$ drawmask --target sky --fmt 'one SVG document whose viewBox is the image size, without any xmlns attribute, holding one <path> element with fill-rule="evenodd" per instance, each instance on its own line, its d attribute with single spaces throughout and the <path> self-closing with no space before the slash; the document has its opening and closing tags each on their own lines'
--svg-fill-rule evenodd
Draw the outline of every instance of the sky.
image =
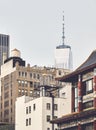
<svg viewBox="0 0 96 130">
<path fill-rule="evenodd" d="M 57 46 L 61 44 L 62 44 L 62 21 L 63 13 L 62 13 L 64 10 L 64 20 L 65 26 L 64 24 L 65 30 L 65 44 L 70 45 L 71 47 L 72 52 L 73 56 L 73 69 L 75 69 L 83 63 L 88 57 L 91 53 L 92 51 L 96 49 L 96 0 L 0 0 L 0 33 L 2 34 L 6 34 L 10 35 L 10 50 L 16 48 L 21 51 L 21 56 L 25 61 L 26 59 L 26 64 L 30 63 L 32 67 L 33 65 L 44 66 L 54 66 L 54 51 L 56 47 Z"/>
</svg>

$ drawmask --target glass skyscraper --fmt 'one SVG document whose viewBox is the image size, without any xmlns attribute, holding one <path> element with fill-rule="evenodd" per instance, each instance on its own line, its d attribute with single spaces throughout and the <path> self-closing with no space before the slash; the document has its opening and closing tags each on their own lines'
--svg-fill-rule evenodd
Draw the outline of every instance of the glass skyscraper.
<svg viewBox="0 0 96 130">
<path fill-rule="evenodd" d="M 56 47 L 55 52 L 55 67 L 57 68 L 68 69 L 72 70 L 73 68 L 73 63 L 72 56 L 71 47 L 69 45 L 65 45 L 64 40 L 65 39 L 64 32 L 64 14 L 63 16 L 63 29 L 62 34 L 63 32 L 62 40 L 62 44 Z"/>
<path fill-rule="evenodd" d="M 55 67 L 58 68 L 68 69 L 72 70 L 73 65 L 72 64 L 72 56 L 71 47 L 67 45 L 60 45 L 56 47 L 55 52 Z"/>
<path fill-rule="evenodd" d="M 7 59 L 9 56 L 9 35 L 1 34 L 0 35 L 0 68 L 1 70 L 1 65 L 2 65 L 5 58 Z"/>
</svg>

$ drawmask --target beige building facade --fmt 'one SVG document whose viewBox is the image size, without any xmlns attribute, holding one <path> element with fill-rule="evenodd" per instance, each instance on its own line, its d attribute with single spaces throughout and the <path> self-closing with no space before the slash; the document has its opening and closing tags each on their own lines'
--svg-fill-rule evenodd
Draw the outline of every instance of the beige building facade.
<svg viewBox="0 0 96 130">
<path fill-rule="evenodd" d="M 62 84 L 59 82 L 55 80 L 56 76 L 60 76 L 69 73 L 69 70 L 55 69 L 57 68 L 41 67 L 36 66 L 30 67 L 29 63 L 26 67 L 25 62 L 20 56 L 21 55 L 19 50 L 15 49 L 12 52 L 12 56 L 6 60 L 5 61 L 3 65 L 1 67 L 0 85 L 1 89 L 0 96 L 1 94 L 1 100 L 0 117 L 0 121 L 2 122 L 6 122 L 14 124 L 15 122 L 15 104 L 16 98 L 24 95 L 32 97 L 38 97 L 39 93 L 36 93 L 35 90 L 39 88 L 39 86 L 43 85 L 56 86 L 62 86 L 65 84 Z"/>
</svg>

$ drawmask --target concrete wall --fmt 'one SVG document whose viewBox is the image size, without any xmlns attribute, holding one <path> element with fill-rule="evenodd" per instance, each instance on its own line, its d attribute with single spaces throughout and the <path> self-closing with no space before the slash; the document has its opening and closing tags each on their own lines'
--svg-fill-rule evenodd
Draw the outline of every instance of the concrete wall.
<svg viewBox="0 0 96 130">
<path fill-rule="evenodd" d="M 30 98 L 28 102 L 28 98 L 26 103 L 26 97 L 25 96 L 17 98 L 16 105 L 16 121 L 15 125 L 16 124 L 15 128 L 17 128 L 14 130 L 22 130 L 20 129 L 27 130 L 47 130 L 47 128 L 51 128 L 49 129 L 52 130 L 52 124 L 49 123 L 51 122 L 47 122 L 47 115 L 50 115 L 52 121 L 52 98 L 50 97 L 41 97 L 34 99 L 30 101 Z M 61 117 L 64 112 L 64 106 L 65 108 L 64 103 L 65 99 L 55 98 L 54 100 L 54 104 L 58 104 L 58 107 L 57 111 L 54 111 L 54 116 Z M 26 126 L 26 119 L 28 119 L 31 118 L 31 125 Z M 30 108 L 28 107 L 31 106 L 31 113 L 27 114 L 26 113 L 26 107 Z M 46 105 L 48 103 L 50 103 L 50 110 L 47 110 Z M 36 109 L 34 111 L 33 108 L 34 103 L 36 105 Z M 55 125 L 54 128 L 57 128 L 57 125 Z"/>
</svg>

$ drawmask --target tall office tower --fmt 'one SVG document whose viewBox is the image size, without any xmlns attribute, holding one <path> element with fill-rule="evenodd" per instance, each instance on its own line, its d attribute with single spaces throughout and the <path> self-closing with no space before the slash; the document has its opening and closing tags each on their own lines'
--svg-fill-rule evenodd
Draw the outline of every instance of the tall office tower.
<svg viewBox="0 0 96 130">
<path fill-rule="evenodd" d="M 64 14 L 63 17 L 63 30 L 62 34 L 63 32 L 62 41 L 62 45 L 57 46 L 55 50 L 55 67 L 58 68 L 68 69 L 72 70 L 72 65 L 73 67 L 72 63 L 73 65 L 72 60 L 72 56 L 71 47 L 69 45 L 65 45 L 64 40 L 65 39 L 64 32 Z"/>
<path fill-rule="evenodd" d="M 3 64 L 3 61 L 9 57 L 9 35 L 1 34 L 0 35 L 0 67 L 1 69 L 1 65 Z"/>
</svg>

